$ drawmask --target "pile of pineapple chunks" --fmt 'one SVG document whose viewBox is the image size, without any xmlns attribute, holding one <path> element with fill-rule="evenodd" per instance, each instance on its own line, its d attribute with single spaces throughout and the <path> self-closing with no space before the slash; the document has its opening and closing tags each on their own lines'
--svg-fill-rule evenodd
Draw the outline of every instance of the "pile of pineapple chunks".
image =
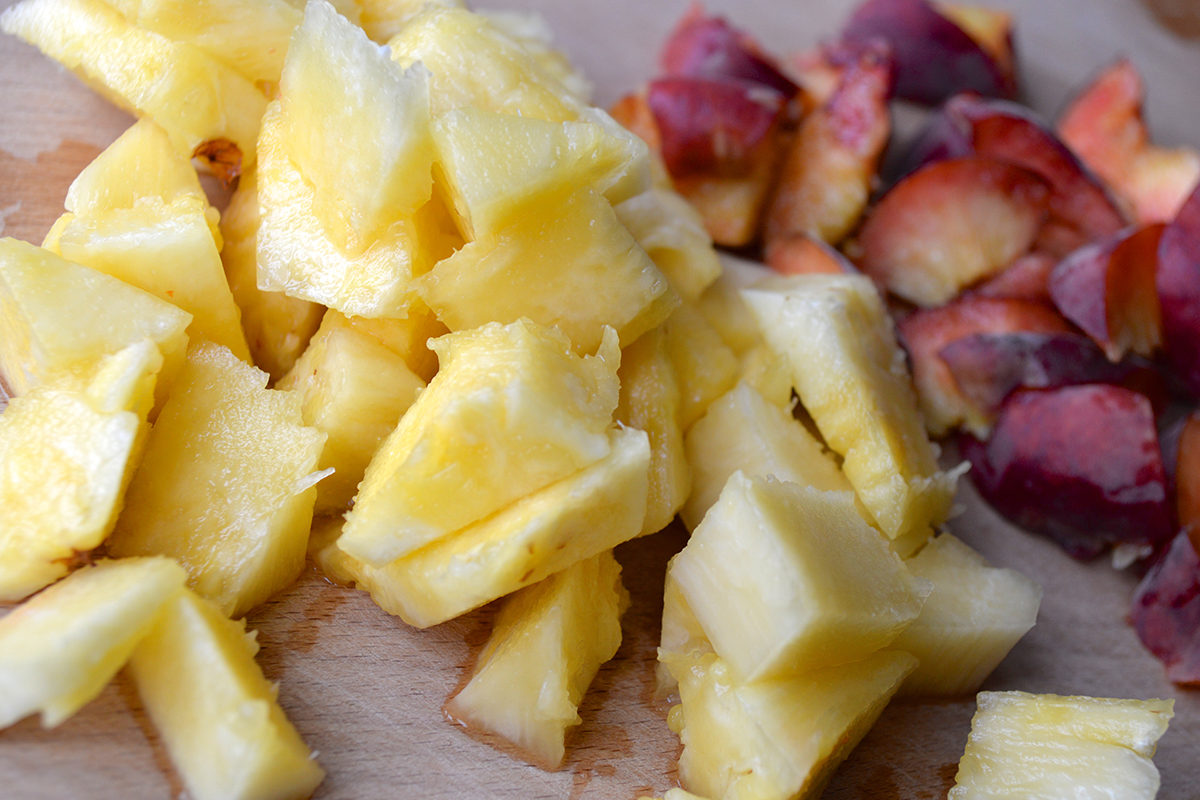
<svg viewBox="0 0 1200 800">
<path fill-rule="evenodd" d="M 43 246 L 0 240 L 0 367 L 13 397 L 0 423 L 0 601 L 24 601 L 0 620 L 0 727 L 39 711 L 49 727 L 69 717 L 126 664 L 188 790 L 195 798 L 307 797 L 324 777 L 253 661 L 256 645 L 239 618 L 293 582 L 309 556 L 334 580 L 364 588 L 384 610 L 424 629 L 506 596 L 473 677 L 447 707 L 452 716 L 505 737 L 548 768 L 559 765 L 586 686 L 621 643 L 620 618 L 629 602 L 612 548 L 681 518 L 694 535 L 668 569 L 658 681 L 663 695 L 679 694 L 669 721 L 685 743 L 679 773 L 685 788 L 709 798 L 813 798 L 896 692 L 932 696 L 971 693 L 1035 621 L 1041 590 L 936 529 L 947 519 L 960 469 L 942 471 L 924 430 L 885 306 L 867 279 L 841 275 L 766 279 L 757 267 L 720 262 L 701 223 L 642 142 L 586 101 L 587 85 L 526 16 L 472 14 L 456 2 L 227 0 L 25 0 L 0 17 L 2 28 L 35 44 L 140 119 L 77 177 Z M 208 205 L 191 157 L 241 181 L 224 216 Z M 98 547 L 108 558 L 76 568 Z M 813 427 L 794 414 L 797 395 Z"/>
</svg>

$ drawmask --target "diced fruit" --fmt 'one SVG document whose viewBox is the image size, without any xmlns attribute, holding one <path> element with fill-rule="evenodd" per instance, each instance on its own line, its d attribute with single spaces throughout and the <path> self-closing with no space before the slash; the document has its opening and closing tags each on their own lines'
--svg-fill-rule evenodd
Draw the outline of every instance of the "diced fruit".
<svg viewBox="0 0 1200 800">
<path fill-rule="evenodd" d="M 1194 397 L 1200 398 L 1200 188 L 1196 188 L 1185 202 L 1175 220 L 1163 231 L 1159 246 L 1156 282 L 1162 317 L 1164 355 L 1175 376 Z"/>
<path fill-rule="evenodd" d="M 741 80 L 770 87 L 790 98 L 799 88 L 783 73 L 775 62 L 748 33 L 735 27 L 722 17 L 707 15 L 697 2 L 688 10 L 664 42 L 659 57 L 659 63 L 666 75 L 671 75 Z"/>
<path fill-rule="evenodd" d="M 515 502 L 495 514 L 379 569 L 356 560 L 337 545 L 323 549 L 317 560 L 327 572 L 353 582 L 385 610 L 423 629 L 453 618 L 633 538 L 641 532 L 645 520 L 650 448 L 645 432 L 621 427 L 610 432 L 611 444 L 609 455 L 579 472 Z"/>
<path fill-rule="evenodd" d="M 244 621 L 228 620 L 217 606 L 187 590 L 168 603 L 158 620 L 133 653 L 129 666 L 142 701 L 189 793 L 196 800 L 301 800 L 308 797 L 325 776 L 276 701 L 277 685 L 268 682 L 253 658 L 258 649 L 254 632 L 246 633 Z"/>
<path fill-rule="evenodd" d="M 1166 542 L 1175 531 L 1152 408 L 1147 397 L 1128 389 L 1104 385 L 1081 385 L 1046 391 L 1026 391 L 1015 395 L 1006 403 L 986 444 L 967 436 L 962 443 L 963 454 L 971 461 L 973 481 L 980 493 L 996 510 L 1022 528 L 1051 537 L 1075 558 L 1090 558 L 1102 552 L 1108 545 L 1123 542 L 1154 545 Z"/>
<path fill-rule="evenodd" d="M 1057 258 L 1045 252 L 1032 252 L 1018 258 L 969 291 L 972 295 L 978 296 L 1050 302 L 1049 289 L 1049 275 L 1058 262 Z"/>
<path fill-rule="evenodd" d="M 799 409 L 805 414 L 796 402 L 791 383 L 790 370 L 786 359 L 763 342 L 742 354 L 740 361 L 739 381 L 745 383 L 761 394 L 764 400 L 788 413 L 794 413 Z M 810 426 L 806 423 L 811 433 L 815 431 L 815 426 Z"/>
<path fill-rule="evenodd" d="M 681 195 L 668 188 L 654 188 L 613 206 L 618 218 L 669 281 L 677 293 L 686 301 L 693 302 L 722 274 L 721 264 L 701 216 Z"/>
<path fill-rule="evenodd" d="M 429 346 L 428 342 L 450 332 L 430 311 L 419 304 L 414 304 L 409 310 L 408 316 L 402 319 L 349 317 L 333 309 L 327 312 L 321 324 L 321 331 L 338 328 L 349 328 L 374 338 L 404 360 L 411 371 L 428 384 L 438 369 L 438 356 Z"/>
<path fill-rule="evenodd" d="M 738 363 L 736 355 L 726 346 L 717 332 L 693 306 L 685 303 L 675 310 L 665 326 L 667 351 L 677 378 L 681 397 L 679 416 L 680 426 L 684 432 L 704 414 L 710 403 L 734 386 L 738 377 Z"/>
<path fill-rule="evenodd" d="M 1138 587 L 1133 599 L 1130 619 L 1142 643 L 1165 664 L 1167 677 L 1173 682 L 1184 685 L 1200 685 L 1200 562 L 1195 545 L 1186 530 L 1177 535 L 1163 556 L 1151 568 Z"/>
<path fill-rule="evenodd" d="M 948 532 L 930 541 L 916 556 L 904 562 L 913 576 L 931 581 L 933 587 L 919 615 L 893 642 L 890 648 L 914 655 L 920 663 L 900 690 L 900 695 L 952 697 L 974 693 L 1010 650 L 1035 623 L 1042 594 L 1040 586 L 1014 570 L 991 567 L 982 556 Z"/>
<path fill-rule="evenodd" d="M 354 557 L 378 568 L 442 538 L 600 460 L 610 453 L 609 430 L 619 394 L 616 373 L 620 358 L 611 328 L 597 356 L 578 357 L 562 333 L 524 321 L 504 326 L 495 323 L 442 338 L 433 343 L 441 361 L 441 369 L 370 463 L 339 545 Z"/>
<path fill-rule="evenodd" d="M 696 529 L 684 550 L 672 561 L 671 572 L 714 649 L 740 680 L 753 681 L 857 661 L 888 645 L 918 614 L 929 585 L 911 578 L 902 562 L 856 511 L 852 492 L 827 492 L 769 478 L 747 478 L 739 472 L 730 477 L 720 497 Z"/>
<path fill-rule="evenodd" d="M 463 0 L 354 0 L 354 4 L 360 11 L 359 24 L 372 40 L 380 44 L 385 44 L 402 30 L 407 23 L 428 5 L 434 5 L 447 8 L 464 8 Z"/>
<path fill-rule="evenodd" d="M 761 224 L 778 173 L 777 152 L 768 152 L 755 159 L 747 174 L 735 176 L 703 174 L 683 176 L 674 179 L 675 188 L 701 213 L 706 229 L 716 244 L 728 247 L 745 247 L 757 239 Z"/>
<path fill-rule="evenodd" d="M 763 343 L 763 338 L 753 314 L 740 295 L 740 291 L 771 275 L 761 264 L 736 258 L 722 254 L 722 274 L 704 293 L 697 304 L 697 308 L 726 344 L 739 356 Z"/>
<path fill-rule="evenodd" d="M 548 768 L 557 768 L 563 760 L 566 730 L 582 721 L 576 710 L 599 667 L 614 656 L 621 642 L 620 616 L 629 604 L 629 597 L 620 580 L 620 566 L 609 551 L 578 563 L 508 597 L 498 613 L 490 637 L 466 686 L 446 704 L 446 713 L 467 725 L 492 732 L 511 742 Z"/>
<path fill-rule="evenodd" d="M 45 727 L 56 727 L 97 695 L 124 664 L 140 640 L 148 633 L 168 602 L 182 593 L 186 575 L 177 563 L 165 558 L 110 560 L 80 570 L 0 618 L 0 730 L 39 710 Z"/>
<path fill-rule="evenodd" d="M 678 681 L 667 667 L 674 655 L 694 657 L 714 652 L 710 641 L 694 615 L 681 588 L 673 575 L 670 561 L 665 578 L 661 635 L 656 664 L 656 694 L 661 699 L 678 692 Z"/>
<path fill-rule="evenodd" d="M 855 274 L 859 271 L 838 251 L 824 242 L 804 234 L 794 234 L 782 239 L 771 240 L 764 252 L 764 262 L 777 273 L 785 275 L 814 274 Z"/>
<path fill-rule="evenodd" d="M 1157 793 L 1161 779 L 1150 758 L 1173 713 L 1173 701 L 1153 700 L 1145 701 L 1035 695 L 1018 692 L 981 692 L 970 735 L 949 800 L 971 800 L 1002 797 L 1119 797 L 1131 800 L 1151 800 Z"/>
<path fill-rule="evenodd" d="M 882 300 L 868 279 L 856 276 L 807 275 L 779 279 L 769 287 L 745 290 L 742 294 L 758 319 L 769 345 L 788 359 L 792 383 L 828 445 L 844 458 L 843 471 L 880 528 L 891 539 L 924 531 L 947 518 L 961 468 L 942 473 L 938 466 L 936 449 L 927 437 L 904 361 Z"/>
<path fill-rule="evenodd" d="M 1181 528 L 1189 534 L 1194 547 L 1200 550 L 1200 412 L 1194 411 L 1182 423 L 1175 452 L 1174 464 L 1169 462 L 1164 465 L 1172 477 L 1176 495 L 1177 515 Z M 1168 455 L 1164 449 L 1164 459 Z"/>
<path fill-rule="evenodd" d="M 188 361 L 150 435 L 143 461 L 129 488 L 125 510 L 110 541 L 109 552 L 117 556 L 163 554 L 177 558 L 190 573 L 189 585 L 216 603 L 226 614 L 237 618 L 292 582 L 302 571 L 316 490 L 315 470 L 326 436 L 302 425 L 299 394 L 266 390 L 267 376 L 216 345 L 200 343 L 189 350 Z"/>
<path fill-rule="evenodd" d="M 824 491 L 852 491 L 851 485 L 841 473 L 835 460 L 805 428 L 783 409 L 769 402 L 755 389 L 743 383 L 712 403 L 704 416 L 688 430 L 685 442 L 687 457 L 693 476 L 693 489 L 680 515 L 689 530 L 695 530 L 710 508 L 717 500 L 730 477 L 739 470 L 747 477 L 773 477 L 802 486 L 811 486 Z"/>
<path fill-rule="evenodd" d="M 514 10 L 480 9 L 479 13 L 486 17 L 492 24 L 522 47 L 530 58 L 545 72 L 560 82 L 570 95 L 581 102 L 591 102 L 594 86 L 570 60 L 567 54 L 554 46 L 554 33 L 545 17 L 535 11 L 526 12 Z M 445 7 L 464 8 L 463 0 L 438 0 L 437 4 Z"/>
<path fill-rule="evenodd" d="M 990 276 L 1029 250 L 1046 218 L 1049 190 L 1045 181 L 1032 171 L 988 157 L 972 157 L 935 162 L 906 177 L 883 197 L 870 213 L 859 238 L 862 251 L 859 267 L 896 294 L 924 307 L 941 305 L 972 284 Z"/>
</svg>

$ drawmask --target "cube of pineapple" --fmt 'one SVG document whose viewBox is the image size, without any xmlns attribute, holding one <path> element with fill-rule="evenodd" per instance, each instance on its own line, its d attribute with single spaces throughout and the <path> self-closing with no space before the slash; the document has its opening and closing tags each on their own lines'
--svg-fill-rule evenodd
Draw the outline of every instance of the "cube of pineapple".
<svg viewBox="0 0 1200 800">
<path fill-rule="evenodd" d="M 747 477 L 774 477 L 781 480 L 826 491 L 851 492 L 852 488 L 835 461 L 805 427 L 782 409 L 766 401 L 758 391 L 744 383 L 739 385 L 709 405 L 706 414 L 689 429 L 684 442 L 687 461 L 693 476 L 693 489 L 680 515 L 690 531 L 694 530 L 717 499 L 732 474 L 739 470 Z"/>
<path fill-rule="evenodd" d="M 182 594 L 186 575 L 177 563 L 165 558 L 108 560 L 79 570 L 0 618 L 0 730 L 39 710 L 44 727 L 56 727 L 101 692 L 155 623 L 167 603 Z"/>
<path fill-rule="evenodd" d="M 390 434 L 425 383 L 411 372 L 402 359 L 376 339 L 349 327 L 334 327 L 319 332 L 291 371 L 276 385 L 276 389 L 298 391 L 303 397 L 301 409 L 303 423 L 327 435 L 318 469 L 333 469 L 334 473 L 318 484 L 315 513 L 321 514 L 346 508 L 355 495 L 369 462 L 386 436 Z"/>
<path fill-rule="evenodd" d="M 744 290 L 742 295 L 753 311 L 770 346 L 788 359 L 794 388 L 828 444 L 844 458 L 843 471 L 880 528 L 892 539 L 923 531 L 944 521 L 949 514 L 957 480 L 965 467 L 946 472 L 939 470 L 936 449 L 926 436 L 902 350 L 898 347 L 890 318 L 871 280 L 860 276 L 806 275 L 780 279 L 766 287 Z"/>
<path fill-rule="evenodd" d="M 563 760 L 566 730 L 583 722 L 576 711 L 587 689 L 602 664 L 614 656 L 621 642 L 620 617 L 629 605 L 629 597 L 620 580 L 620 566 L 609 551 L 584 560 L 506 598 L 496 616 L 489 641 L 480 654 L 470 681 L 445 705 L 448 714 L 466 725 L 495 733 L 522 749 L 547 768 L 557 768 Z"/>
<path fill-rule="evenodd" d="M 1022 692 L 982 692 L 978 697 L 978 710 L 972 721 L 971 732 L 949 800 L 1020 797 L 1053 800 L 1060 798 L 1121 798 L 1125 800 L 1148 800 L 1155 797 L 1161 781 L 1152 760 L 1156 745 L 1173 715 L 1173 700 L 1133 700 L 1029 694 Z"/>
<path fill-rule="evenodd" d="M 302 425 L 299 394 L 264 389 L 268 377 L 215 344 L 200 343 L 189 350 L 187 363 L 150 435 L 142 464 L 129 486 L 126 508 L 110 541 L 109 552 L 117 556 L 160 554 L 176 557 L 190 573 L 189 586 L 218 604 L 227 615 L 240 616 L 292 582 L 302 571 L 316 490 L 314 475 L 326 435 Z"/>
<path fill-rule="evenodd" d="M 665 698 L 678 692 L 678 681 L 668 667 L 674 656 L 687 656 L 695 660 L 705 654 L 714 652 L 711 643 L 697 619 L 673 574 L 669 561 L 665 579 L 660 645 L 657 651 L 656 670 L 656 693 L 659 698 Z"/>
<path fill-rule="evenodd" d="M 685 300 L 696 303 L 705 291 L 722 273 L 721 263 L 699 213 L 678 193 L 669 188 L 654 188 L 614 205 L 617 216 L 668 279 L 674 288 Z"/>
<path fill-rule="evenodd" d="M 337 580 L 350 581 L 367 590 L 382 609 L 419 628 L 439 624 L 519 589 L 635 537 L 641 531 L 646 512 L 647 476 L 650 460 L 649 440 L 644 432 L 626 428 L 610 430 L 611 446 L 608 456 L 569 477 L 522 498 L 493 515 L 379 569 L 358 561 L 337 547 L 324 549 L 318 563 Z"/>
<path fill-rule="evenodd" d="M 1019 640 L 1035 623 L 1042 593 L 1037 584 L 1014 570 L 991 567 L 982 556 L 950 534 L 942 534 L 928 543 L 917 555 L 905 562 L 910 572 L 931 582 L 933 587 L 918 618 L 904 630 L 890 647 L 915 655 L 921 664 L 906 681 L 900 693 L 906 696 L 953 696 L 973 693 Z"/>
<path fill-rule="evenodd" d="M 625 346 L 666 319 L 679 301 L 665 278 L 616 217 L 608 201 L 593 189 L 581 188 L 550 205 L 534 207 L 495 234 L 469 243 L 414 283 L 421 297 L 453 332 L 493 322 L 508 323 L 523 318 L 562 330 L 580 353 L 595 353 L 606 325 L 615 328 Z"/>
<path fill-rule="evenodd" d="M 322 321 L 321 330 L 340 328 L 349 328 L 374 338 L 402 359 L 413 373 L 428 383 L 438 371 L 438 357 L 427 343 L 450 332 L 423 303 L 414 303 L 409 309 L 408 316 L 402 319 L 384 318 L 348 317 L 335 310 L 330 310 Z"/>
<path fill-rule="evenodd" d="M 574 356 L 564 335 L 525 321 L 503 326 L 494 323 L 434 341 L 441 363 L 441 370 L 405 415 L 369 465 L 339 545 L 353 556 L 378 568 L 493 513 L 515 501 L 604 458 L 611 448 L 608 433 L 619 392 L 616 376 L 619 354 L 611 328 L 598 356 Z"/>
<path fill-rule="evenodd" d="M 665 325 L 668 354 L 674 368 L 681 394 L 680 425 L 685 432 L 704 414 L 710 403 L 734 387 L 737 381 L 739 368 L 736 356 L 723 342 L 719 335 L 691 303 L 683 303 L 671 316 Z"/>
<path fill-rule="evenodd" d="M 697 302 L 697 308 L 730 348 L 739 356 L 754 347 L 765 342 L 757 320 L 741 295 L 742 290 L 776 274 L 763 265 L 722 254 L 720 260 L 722 267 L 721 276 L 708 286 Z"/>
<path fill-rule="evenodd" d="M 385 44 L 402 30 L 404 26 L 426 6 L 430 4 L 450 8 L 464 8 L 463 0 L 355 0 L 361 12 L 359 24 L 372 40 L 380 44 Z"/>
<path fill-rule="evenodd" d="M 879 532 L 869 527 L 854 508 L 853 493 L 824 491 L 766 478 L 748 478 L 736 471 L 683 550 L 672 560 L 671 571 L 717 654 L 745 681 L 796 673 L 858 660 L 886 646 L 917 616 L 930 585 L 911 576 L 897 555 L 891 552 Z"/>
<path fill-rule="evenodd" d="M 298 800 L 309 797 L 325 775 L 276 701 L 277 686 L 267 681 L 253 658 L 258 649 L 254 632 L 246 633 L 244 621 L 229 621 L 213 603 L 185 590 L 168 603 L 155 624 L 131 655 L 130 666 L 140 697 L 191 797 L 197 800 Z"/>
<path fill-rule="evenodd" d="M 740 354 L 739 363 L 739 380 L 753 388 L 768 402 L 784 411 L 795 413 L 795 406 L 790 373 L 786 359 L 772 349 L 763 341 Z"/>
<path fill-rule="evenodd" d="M 109 99 L 140 116 L 149 116 L 167 132 L 178 152 L 190 157 L 203 143 L 221 139 L 232 143 L 240 151 L 243 170 L 254 166 L 255 144 L 267 99 L 250 81 L 196 47 L 138 28 L 101 0 L 25 0 L 0 15 L 0 29 L 24 39 L 71 70 Z"/>
<path fill-rule="evenodd" d="M 578 70 L 565 53 L 554 46 L 554 34 L 547 20 L 539 13 L 505 9 L 490 9 L 482 8 L 477 12 L 484 16 L 497 28 L 522 47 L 544 72 L 556 79 L 574 98 L 584 103 L 590 103 L 594 87 L 590 81 Z M 464 7 L 460 0 L 453 2 L 443 0 L 438 4 L 450 7 Z"/>
</svg>

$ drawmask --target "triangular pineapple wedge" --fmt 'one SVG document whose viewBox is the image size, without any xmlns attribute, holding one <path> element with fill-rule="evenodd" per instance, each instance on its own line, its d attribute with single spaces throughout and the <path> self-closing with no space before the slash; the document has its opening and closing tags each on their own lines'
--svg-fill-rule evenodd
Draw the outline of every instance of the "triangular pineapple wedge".
<svg viewBox="0 0 1200 800">
<path fill-rule="evenodd" d="M 707 288 L 722 274 L 721 262 L 713 246 L 712 238 L 704 227 L 703 219 L 692 205 L 672 189 L 656 187 L 615 204 L 614 210 L 621 221 L 685 300 L 695 303 Z"/>
<path fill-rule="evenodd" d="M 409 308 L 409 315 L 402 319 L 386 318 L 349 317 L 335 310 L 328 311 L 321 323 L 321 332 L 338 328 L 349 328 L 375 339 L 402 359 L 413 373 L 428 383 L 438 371 L 438 356 L 429 345 L 430 340 L 438 338 L 450 332 L 429 309 L 418 303 Z"/>
<path fill-rule="evenodd" d="M 706 411 L 710 403 L 733 388 L 737 384 L 739 367 L 737 357 L 693 304 L 683 302 L 671 315 L 665 324 L 667 353 L 675 372 L 681 395 L 680 424 L 685 433 Z"/>
</svg>

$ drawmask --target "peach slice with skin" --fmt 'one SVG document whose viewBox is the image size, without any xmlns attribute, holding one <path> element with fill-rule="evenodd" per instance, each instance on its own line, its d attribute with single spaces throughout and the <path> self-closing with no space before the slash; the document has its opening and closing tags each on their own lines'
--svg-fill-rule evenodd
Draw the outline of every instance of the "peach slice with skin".
<svg viewBox="0 0 1200 800">
<path fill-rule="evenodd" d="M 1051 302 L 1049 290 L 1049 276 L 1059 260 L 1048 253 L 1035 251 L 1019 257 L 1006 267 L 969 291 L 973 296 L 1044 301 Z"/>
<path fill-rule="evenodd" d="M 859 63 L 865 53 L 872 52 L 885 56 L 888 69 L 887 100 L 893 97 L 895 82 L 895 66 L 891 56 L 892 48 L 882 37 L 862 42 L 841 40 L 823 42 L 815 47 L 793 54 L 788 60 L 789 73 L 796 79 L 803 93 L 803 98 L 811 109 L 826 103 L 842 83 L 843 77 L 850 68 Z"/>
<path fill-rule="evenodd" d="M 1200 685 L 1200 557 L 1193 542 L 1185 532 L 1179 532 L 1164 555 L 1147 573 L 1134 595 L 1130 619 L 1142 643 L 1165 664 L 1168 679 L 1178 684 L 1193 686 Z"/>
<path fill-rule="evenodd" d="M 800 233 L 769 241 L 764 251 L 764 262 L 774 271 L 784 275 L 793 275 L 818 273 L 829 274 L 858 274 L 858 270 L 835 248 L 818 239 Z"/>
<path fill-rule="evenodd" d="M 1174 479 L 1177 513 L 1181 525 L 1191 538 L 1193 547 L 1200 551 L 1200 412 L 1193 411 L 1183 422 L 1178 441 L 1176 454 L 1174 460 Z"/>
<path fill-rule="evenodd" d="M 1161 309 L 1163 346 L 1165 359 L 1173 374 L 1193 397 L 1200 398 L 1200 189 L 1196 189 L 1188 198 L 1174 221 L 1165 228 L 1159 242 L 1157 270 L 1155 280 Z"/>
<path fill-rule="evenodd" d="M 867 219 L 858 238 L 862 251 L 859 267 L 896 295 L 924 307 L 941 305 L 972 284 L 991 275 L 1030 249 L 1046 217 L 1050 190 L 1045 180 L 1029 170 L 990 158 L 968 157 L 935 162 L 909 175 L 883 196 Z"/>
</svg>

